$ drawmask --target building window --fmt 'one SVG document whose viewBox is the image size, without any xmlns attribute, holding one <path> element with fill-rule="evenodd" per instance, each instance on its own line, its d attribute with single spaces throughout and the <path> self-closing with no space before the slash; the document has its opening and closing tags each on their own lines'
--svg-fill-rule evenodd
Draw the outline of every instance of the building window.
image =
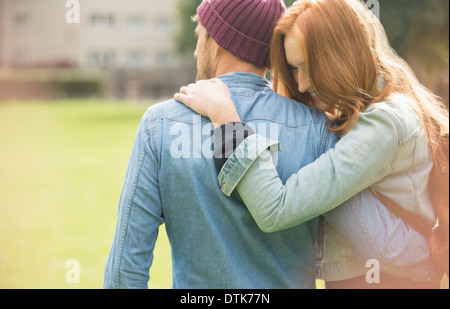
<svg viewBox="0 0 450 309">
<path fill-rule="evenodd" d="M 167 53 L 160 53 L 156 55 L 155 62 L 155 66 L 159 68 L 165 69 L 169 68 L 173 66 L 173 57 L 171 54 Z"/>
<path fill-rule="evenodd" d="M 155 25 L 156 31 L 157 34 L 162 36 L 171 34 L 173 30 L 173 22 L 169 19 L 166 18 L 162 18 L 157 20 Z"/>
<path fill-rule="evenodd" d="M 95 29 L 100 30 L 109 30 L 114 26 L 115 22 L 115 18 L 111 15 L 106 15 L 96 14 L 91 16 L 91 24 Z"/>
<path fill-rule="evenodd" d="M 145 32 L 147 24 L 145 18 L 136 16 L 134 16 L 127 19 L 127 27 L 128 33 L 133 34 L 141 34 Z"/>
<path fill-rule="evenodd" d="M 133 52 L 129 52 L 127 56 L 127 66 L 130 68 L 138 69 L 139 68 L 143 68 L 146 66 L 147 58 L 145 53 L 143 52 L 135 51 L 131 51 Z"/>
<path fill-rule="evenodd" d="M 95 51 L 93 51 L 89 53 L 88 58 L 89 66 L 92 67 L 98 68 L 99 67 L 109 67 L 114 66 L 115 60 L 115 53 L 112 51 L 105 51 L 101 52 Z"/>
</svg>

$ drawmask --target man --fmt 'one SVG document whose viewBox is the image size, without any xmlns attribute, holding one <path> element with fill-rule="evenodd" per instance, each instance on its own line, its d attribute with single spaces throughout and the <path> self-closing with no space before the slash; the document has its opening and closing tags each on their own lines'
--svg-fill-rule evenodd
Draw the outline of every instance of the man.
<svg viewBox="0 0 450 309">
<path fill-rule="evenodd" d="M 315 288 L 315 242 L 317 231 L 317 220 L 279 233 L 267 234 L 261 232 L 244 205 L 236 199 L 229 199 L 222 194 L 217 184 L 217 175 L 211 145 L 214 128 L 211 123 L 175 100 L 170 100 L 151 107 L 143 117 L 136 138 L 119 205 L 119 214 L 116 233 L 106 265 L 104 288 L 146 288 L 159 226 L 164 222 L 172 250 L 173 288 Z M 280 158 L 280 172 L 285 178 L 305 164 L 311 162 L 326 149 L 325 145 L 334 143 L 326 129 L 326 119 L 319 113 L 274 93 L 264 75 L 269 63 L 269 44 L 276 22 L 286 9 L 283 0 L 247 0 L 243 1 L 223 0 L 203 1 L 198 9 L 197 46 L 195 54 L 198 64 L 197 79 L 220 77 L 232 90 L 243 119 L 247 119 L 258 128 L 270 130 L 270 123 L 279 123 L 279 132 L 272 130 L 282 141 L 288 131 L 303 137 L 310 150 L 306 154 L 300 145 L 287 149 Z M 288 129 L 307 122 L 314 126 L 314 130 Z M 294 163 L 286 158 L 296 155 L 297 159 Z M 305 114 L 295 119 L 288 115 Z"/>
<path fill-rule="evenodd" d="M 200 116 L 179 102 L 170 100 L 151 107 L 142 118 L 135 141 L 119 205 L 119 213 L 116 233 L 106 265 L 104 288 L 147 288 L 159 225 L 165 223 L 172 251 L 173 288 L 214 288 L 218 289 L 271 288 L 314 288 L 318 218 L 281 232 L 266 234 L 260 230 L 238 195 L 228 199 L 217 186 L 217 174 L 212 148 L 214 127 L 209 120 Z M 278 155 L 277 169 L 283 182 L 305 165 L 314 161 L 337 142 L 335 138 L 327 129 L 325 116 L 316 110 L 275 94 L 264 76 L 269 63 L 269 44 L 275 25 L 285 8 L 283 0 L 206 0 L 198 7 L 197 30 L 198 42 L 195 54 L 198 65 L 197 80 L 218 77 L 228 86 L 240 118 L 257 132 L 280 142 L 285 147 Z M 258 147 L 263 150 L 271 144 L 263 144 Z"/>
</svg>

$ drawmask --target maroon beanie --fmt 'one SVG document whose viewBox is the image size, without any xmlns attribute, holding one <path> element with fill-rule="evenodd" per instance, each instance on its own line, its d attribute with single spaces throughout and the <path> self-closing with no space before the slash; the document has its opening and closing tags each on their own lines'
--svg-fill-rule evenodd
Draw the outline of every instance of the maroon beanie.
<svg viewBox="0 0 450 309">
<path fill-rule="evenodd" d="M 202 4 L 198 7 L 197 12 L 202 24 L 216 43 L 226 50 L 238 57 L 246 61 L 254 64 L 260 67 L 270 68 L 270 41 L 277 22 L 286 9 L 284 0 L 203 0 Z"/>
</svg>

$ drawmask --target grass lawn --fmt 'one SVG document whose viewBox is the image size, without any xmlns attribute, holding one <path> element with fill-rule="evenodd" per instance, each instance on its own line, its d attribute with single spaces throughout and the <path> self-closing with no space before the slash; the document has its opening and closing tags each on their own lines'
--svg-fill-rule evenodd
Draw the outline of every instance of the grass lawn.
<svg viewBox="0 0 450 309">
<path fill-rule="evenodd" d="M 61 101 L 48 103 L 38 102 L 13 102 L 0 104 L 0 280 L 0 288 L 102 288 L 104 266 L 114 234 L 117 215 L 117 206 L 135 134 L 140 120 L 148 105 L 112 102 Z M 155 253 L 155 259 L 150 286 L 156 288 L 171 288 L 171 269 L 170 250 L 165 231 L 161 231 Z M 73 270 L 72 266 L 66 267 L 66 262 L 74 258 L 79 264 L 79 283 L 68 284 L 65 275 Z"/>
<path fill-rule="evenodd" d="M 104 267 L 114 234 L 117 215 L 117 206 L 135 134 L 141 117 L 149 104 L 85 101 L 59 101 L 55 102 L 13 102 L 0 104 L 0 289 L 19 288 L 55 289 L 78 288 L 102 288 Z M 156 246 L 154 263 L 151 269 L 151 279 L 149 284 L 151 288 L 171 288 L 171 266 L 170 249 L 163 226 Z M 71 283 L 73 266 L 66 267 L 66 263 L 75 259 L 79 266 L 79 283 Z M 448 277 L 443 284 L 448 289 Z M 323 282 L 318 282 L 318 286 L 323 288 Z"/>
</svg>

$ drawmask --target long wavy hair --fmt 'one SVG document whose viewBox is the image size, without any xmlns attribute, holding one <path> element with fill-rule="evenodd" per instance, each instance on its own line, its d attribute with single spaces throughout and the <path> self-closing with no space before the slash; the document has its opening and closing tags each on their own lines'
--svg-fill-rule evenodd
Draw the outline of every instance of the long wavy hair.
<svg viewBox="0 0 450 309">
<path fill-rule="evenodd" d="M 449 133 L 449 119 L 448 112 L 441 99 L 424 87 L 418 80 L 409 66 L 390 46 L 384 29 L 376 16 L 359 0 L 298 0 L 279 21 L 275 30 L 271 45 L 271 59 L 273 70 L 274 89 L 280 94 L 312 106 L 314 101 L 308 93 L 300 93 L 291 69 L 286 60 L 284 42 L 286 36 L 295 36 L 301 46 L 311 84 L 319 99 L 329 106 L 330 129 L 345 134 L 349 132 L 357 122 L 360 114 L 373 104 L 385 100 L 393 94 L 403 94 L 411 98 L 410 103 L 420 119 L 427 136 L 430 146 L 434 149 L 441 135 Z"/>
</svg>

